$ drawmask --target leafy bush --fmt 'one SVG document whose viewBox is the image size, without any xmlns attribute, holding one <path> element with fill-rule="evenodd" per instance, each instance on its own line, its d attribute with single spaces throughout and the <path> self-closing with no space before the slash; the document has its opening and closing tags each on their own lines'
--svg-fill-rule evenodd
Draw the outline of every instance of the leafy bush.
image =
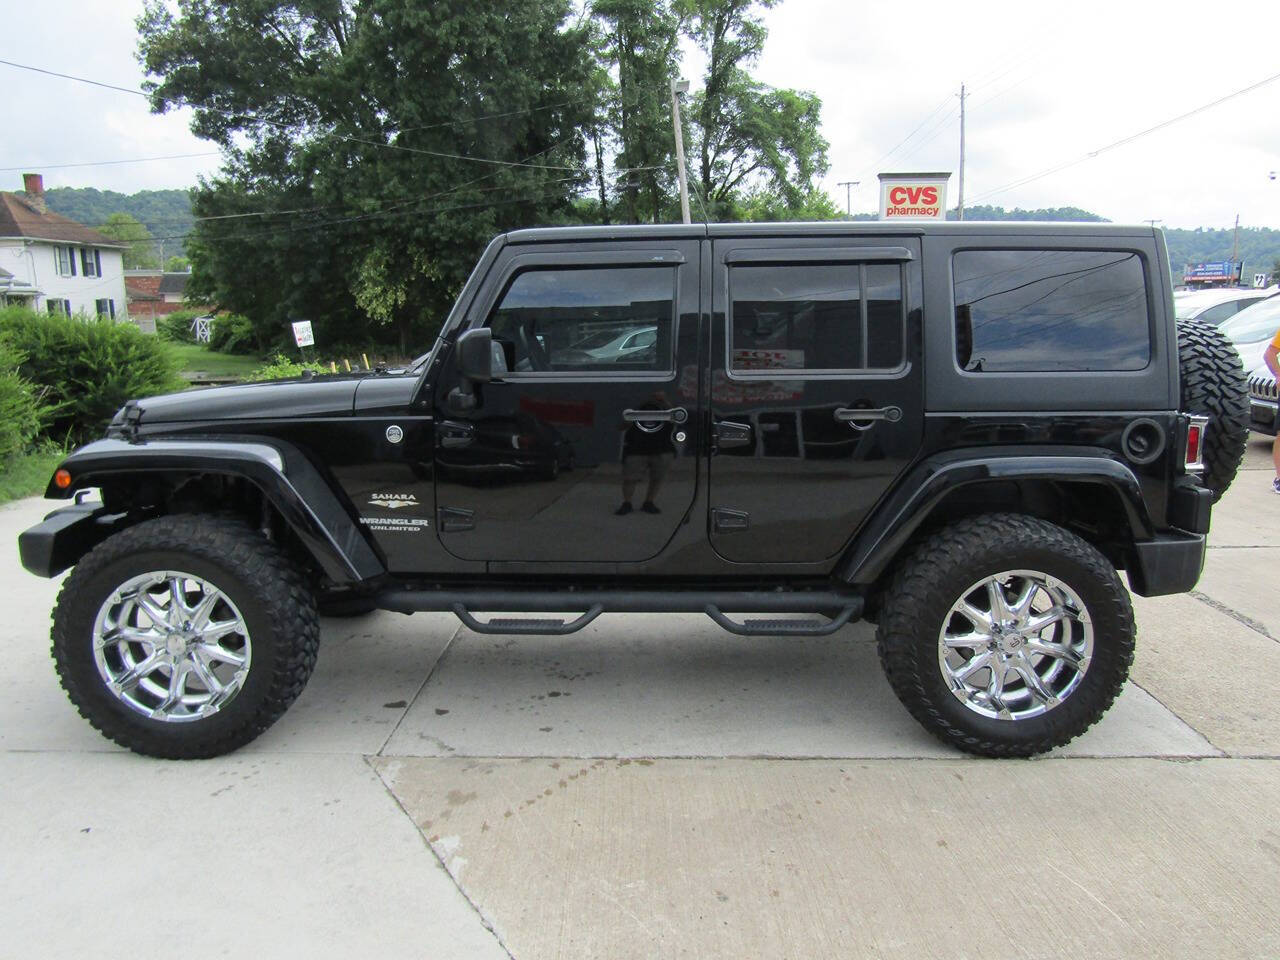
<svg viewBox="0 0 1280 960">
<path fill-rule="evenodd" d="M 272 361 L 250 374 L 246 379 L 250 381 L 261 381 L 296 378 L 301 376 L 307 370 L 320 374 L 331 372 L 329 367 L 318 362 L 312 361 L 301 362 L 295 361 L 281 354 L 276 354 Z"/>
<path fill-rule="evenodd" d="M 18 372 L 25 358 L 23 353 L 15 349 L 6 339 L 0 338 L 0 473 L 7 472 L 14 458 L 28 449 L 43 425 L 47 410 L 41 399 L 40 392 Z"/>
<path fill-rule="evenodd" d="M 18 369 L 50 401 L 50 435 L 56 440 L 78 442 L 98 435 L 117 409 L 129 399 L 182 389 L 185 384 L 176 376 L 176 361 L 160 339 L 145 335 L 131 324 L 102 319 L 42 315 L 23 308 L 0 309 L 0 334 L 25 356 Z"/>
<path fill-rule="evenodd" d="M 237 354 L 251 354 L 258 353 L 260 349 L 257 331 L 252 321 L 241 314 L 227 314 L 215 317 L 212 326 L 209 348 L 219 352 Z"/>
<path fill-rule="evenodd" d="M 157 335 L 162 339 L 169 342 L 186 343 L 194 342 L 194 335 L 190 325 L 195 317 L 205 315 L 207 311 L 192 309 L 183 309 L 156 318 Z"/>
</svg>

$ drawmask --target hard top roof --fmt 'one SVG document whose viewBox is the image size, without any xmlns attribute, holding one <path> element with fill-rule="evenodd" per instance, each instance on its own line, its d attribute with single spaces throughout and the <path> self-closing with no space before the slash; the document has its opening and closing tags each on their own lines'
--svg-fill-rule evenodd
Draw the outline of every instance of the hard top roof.
<svg viewBox="0 0 1280 960">
<path fill-rule="evenodd" d="M 511 244 L 584 241 L 737 237 L 819 237 L 885 235 L 912 236 L 935 235 L 1012 236 L 1088 236 L 1149 237 L 1158 230 L 1149 226 L 1090 222 L 1084 223 L 1013 221 L 988 222 L 972 221 L 917 221 L 905 222 L 883 221 L 827 221 L 821 222 L 715 223 L 547 227 L 526 228 L 509 232 L 504 237 Z"/>
</svg>

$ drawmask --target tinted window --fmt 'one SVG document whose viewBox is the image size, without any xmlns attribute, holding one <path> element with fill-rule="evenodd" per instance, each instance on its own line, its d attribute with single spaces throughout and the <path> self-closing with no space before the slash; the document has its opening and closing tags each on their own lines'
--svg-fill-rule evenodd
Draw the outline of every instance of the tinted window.
<svg viewBox="0 0 1280 960">
<path fill-rule="evenodd" d="M 1235 315 L 1243 304 L 1238 301 L 1229 301 L 1209 308 L 1198 315 L 1198 319 L 1211 324 L 1217 325 Z"/>
<path fill-rule="evenodd" d="M 962 369 L 973 372 L 1040 371 L 1137 370 L 1146 366 L 1150 357 L 1150 335 L 1143 267 L 1139 255 L 1125 251 L 984 250 L 958 252 L 954 259 L 957 360 Z"/>
<path fill-rule="evenodd" d="M 665 371 L 671 368 L 675 268 L 669 266 L 531 270 L 518 274 L 508 285 L 489 323 L 496 341 L 508 355 L 508 367 L 517 372 L 558 371 Z"/>
<path fill-rule="evenodd" d="M 835 264 L 792 264 L 732 267 L 729 276 L 731 315 L 731 369 L 736 372 L 772 369 L 834 369 L 897 368 L 903 360 L 903 335 L 901 270 L 897 265 L 843 263 Z"/>
</svg>

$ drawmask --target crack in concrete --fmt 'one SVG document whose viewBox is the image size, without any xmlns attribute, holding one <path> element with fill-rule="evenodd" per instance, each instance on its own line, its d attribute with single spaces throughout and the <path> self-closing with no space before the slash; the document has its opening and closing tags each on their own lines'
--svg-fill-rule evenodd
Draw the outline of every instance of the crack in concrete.
<svg viewBox="0 0 1280 960">
<path fill-rule="evenodd" d="M 408 702 L 397 721 L 375 755 L 381 757 L 405 718 L 414 706 L 459 634 L 462 632 L 463 627 L 460 622 L 454 632 L 443 647 L 412 698 Z"/>
<path fill-rule="evenodd" d="M 1235 610 L 1226 604 L 1198 591 L 1192 590 L 1189 595 L 1233 619 L 1252 630 L 1273 641 L 1280 642 L 1269 631 L 1265 625 Z"/>
<path fill-rule="evenodd" d="M 433 859 L 449 878 L 460 895 L 472 910 L 481 924 L 491 935 L 506 957 L 515 960 L 514 956 L 495 926 L 476 901 L 470 896 L 457 877 L 448 867 L 433 844 L 427 838 L 397 795 L 382 776 L 374 761 L 377 757 L 364 756 L 364 760 L 402 814 L 406 817 Z"/>
</svg>

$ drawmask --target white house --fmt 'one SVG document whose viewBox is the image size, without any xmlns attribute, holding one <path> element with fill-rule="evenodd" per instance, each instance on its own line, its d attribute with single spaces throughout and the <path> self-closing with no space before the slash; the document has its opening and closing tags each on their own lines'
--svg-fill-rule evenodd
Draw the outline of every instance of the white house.
<svg viewBox="0 0 1280 960">
<path fill-rule="evenodd" d="M 124 246 L 91 229 L 48 210 L 44 197 L 42 177 L 37 174 L 25 174 L 23 192 L 0 192 L 0 305 L 22 305 L 51 313 L 83 314 L 124 318 L 127 312 L 123 264 Z"/>
</svg>

